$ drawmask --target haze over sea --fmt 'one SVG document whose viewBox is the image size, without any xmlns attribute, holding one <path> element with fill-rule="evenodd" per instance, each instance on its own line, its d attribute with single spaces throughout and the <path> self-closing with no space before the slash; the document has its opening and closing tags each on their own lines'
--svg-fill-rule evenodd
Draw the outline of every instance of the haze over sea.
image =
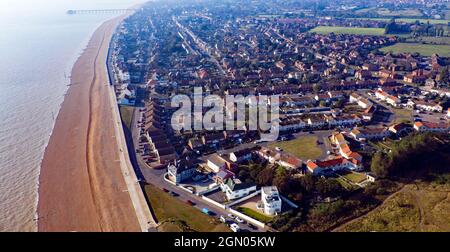
<svg viewBox="0 0 450 252">
<path fill-rule="evenodd" d="M 142 0 L 0 0 L 0 58 L 1 62 L 0 73 L 0 231 L 36 231 L 35 213 L 38 200 L 37 190 L 40 165 L 65 93 L 68 88 L 70 74 L 72 66 L 87 44 L 91 35 L 100 24 L 113 16 L 108 14 L 92 15 L 66 15 L 67 9 L 79 9 L 126 8 L 145 1 Z"/>
</svg>

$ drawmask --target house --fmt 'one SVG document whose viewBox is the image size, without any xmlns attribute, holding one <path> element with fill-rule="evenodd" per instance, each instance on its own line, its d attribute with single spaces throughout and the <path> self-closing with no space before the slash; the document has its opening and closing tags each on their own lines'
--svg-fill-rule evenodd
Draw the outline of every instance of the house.
<svg viewBox="0 0 450 252">
<path fill-rule="evenodd" d="M 191 150 L 196 151 L 200 150 L 203 146 L 203 145 L 199 139 L 195 138 L 192 138 L 188 140 L 188 145 Z"/>
<path fill-rule="evenodd" d="M 234 173 L 228 170 L 221 170 L 213 176 L 213 181 L 217 184 L 219 185 L 225 183 L 226 180 L 230 178 L 232 178 L 236 175 Z"/>
<path fill-rule="evenodd" d="M 362 141 L 374 139 L 381 139 L 387 137 L 389 137 L 391 132 L 385 128 L 383 127 L 367 127 L 363 128 L 357 128 L 352 130 L 350 134 L 354 139 L 358 141 Z"/>
<path fill-rule="evenodd" d="M 302 160 L 292 155 L 269 148 L 265 147 L 261 147 L 256 153 L 258 156 L 264 159 L 268 160 L 269 163 L 273 164 L 277 164 L 285 168 L 290 169 L 297 169 L 301 168 L 303 164 Z"/>
<path fill-rule="evenodd" d="M 325 115 L 323 116 L 327 119 L 326 120 L 330 126 L 352 126 L 361 123 L 361 119 L 358 116 L 354 115 L 341 115 L 337 116 Z"/>
<path fill-rule="evenodd" d="M 276 215 L 282 211 L 282 201 L 280 195 L 276 186 L 270 186 L 266 187 L 262 187 L 261 190 L 261 199 L 263 206 L 264 213 L 268 215 Z"/>
<path fill-rule="evenodd" d="M 377 65 L 375 64 L 366 63 L 364 64 L 363 64 L 362 68 L 363 70 L 374 71 L 378 71 L 379 69 Z"/>
<path fill-rule="evenodd" d="M 442 113 L 443 109 L 443 107 L 439 104 L 435 102 L 429 102 L 418 100 L 414 102 L 417 109 L 424 111 L 437 112 Z"/>
<path fill-rule="evenodd" d="M 202 137 L 202 143 L 207 146 L 212 147 L 216 147 L 218 146 L 225 141 L 225 137 L 223 133 L 223 132 L 219 133 L 210 133 L 203 136 Z"/>
<path fill-rule="evenodd" d="M 244 149 L 230 153 L 230 160 L 235 163 L 241 163 L 250 160 L 252 157 L 252 150 L 248 148 Z"/>
<path fill-rule="evenodd" d="M 371 71 L 367 70 L 358 70 L 355 74 L 355 78 L 361 80 L 367 80 L 372 78 L 372 74 Z"/>
<path fill-rule="evenodd" d="M 349 99 L 350 103 L 357 103 L 361 108 L 366 109 L 373 105 L 374 104 L 365 98 L 356 93 L 352 93 L 351 95 L 350 93 Z"/>
<path fill-rule="evenodd" d="M 338 132 L 333 132 L 335 133 L 332 133 L 331 139 L 332 143 L 338 146 L 343 145 L 341 144 L 346 144 L 348 143 L 343 134 Z"/>
<path fill-rule="evenodd" d="M 288 169 L 299 169 L 302 167 L 303 163 L 304 162 L 300 159 L 292 155 L 286 153 L 282 153 L 277 163 L 281 166 Z"/>
<path fill-rule="evenodd" d="M 389 131 L 390 131 L 394 134 L 398 135 L 403 134 L 408 132 L 413 129 L 412 128 L 409 124 L 403 123 L 397 123 L 389 127 Z"/>
<path fill-rule="evenodd" d="M 311 114 L 307 120 L 309 126 L 315 128 L 320 128 L 326 126 L 328 124 L 324 117 L 322 115 L 318 114 Z"/>
<path fill-rule="evenodd" d="M 224 193 L 225 193 L 228 200 L 233 200 L 247 196 L 252 193 L 256 191 L 256 185 L 253 183 L 243 183 L 238 179 L 233 178 L 229 178 L 225 180 L 225 183 L 221 184 L 221 188 Z"/>
<path fill-rule="evenodd" d="M 207 158 L 207 165 L 214 173 L 218 173 L 220 170 L 225 169 L 228 167 L 228 162 L 220 156 L 218 154 L 214 154 Z"/>
<path fill-rule="evenodd" d="M 432 132 L 449 133 L 450 131 L 450 124 L 448 123 L 442 122 L 436 123 L 424 121 L 420 122 L 415 122 L 414 124 L 414 128 L 416 131 L 423 132 Z"/>
<path fill-rule="evenodd" d="M 183 159 L 181 160 L 177 160 L 173 163 L 168 166 L 168 171 L 169 179 L 177 184 L 183 182 L 183 181 L 191 179 L 193 175 L 194 175 L 196 171 L 196 167 L 187 159 Z"/>
<path fill-rule="evenodd" d="M 392 106 L 394 107 L 398 107 L 400 105 L 401 101 L 399 98 L 391 95 L 390 95 L 386 98 L 386 102 Z"/>
<path fill-rule="evenodd" d="M 372 183 L 376 181 L 377 177 L 375 174 L 371 173 L 366 173 L 366 177 L 367 181 L 372 182 Z"/>
<path fill-rule="evenodd" d="M 346 169 L 354 170 L 358 170 L 361 169 L 361 163 L 357 162 L 357 160 L 350 160 L 346 159 L 343 157 L 336 157 L 336 158 L 324 161 L 308 161 L 307 163 L 307 167 L 308 171 L 312 173 L 314 175 L 322 175 L 324 172 L 329 171 L 336 171 Z"/>
</svg>

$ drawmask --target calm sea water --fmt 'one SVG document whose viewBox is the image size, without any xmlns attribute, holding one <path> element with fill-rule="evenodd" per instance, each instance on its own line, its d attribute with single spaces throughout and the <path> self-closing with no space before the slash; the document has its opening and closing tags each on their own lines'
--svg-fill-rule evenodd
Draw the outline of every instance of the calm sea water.
<svg viewBox="0 0 450 252">
<path fill-rule="evenodd" d="M 40 165 L 65 93 L 68 87 L 71 68 L 87 44 L 91 35 L 102 22 L 114 16 L 108 15 L 66 15 L 66 9 L 125 8 L 145 1 L 139 0 L 0 0 L 0 156 L 0 231 L 36 231 L 35 215 L 38 199 L 37 190 Z"/>
</svg>

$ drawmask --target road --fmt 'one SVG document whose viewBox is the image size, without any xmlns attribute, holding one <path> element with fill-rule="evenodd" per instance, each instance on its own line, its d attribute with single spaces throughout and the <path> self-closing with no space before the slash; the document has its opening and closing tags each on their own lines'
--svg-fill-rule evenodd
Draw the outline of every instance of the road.
<svg viewBox="0 0 450 252">
<path fill-rule="evenodd" d="M 146 181 L 147 183 L 151 184 L 160 189 L 166 189 L 174 192 L 178 194 L 177 198 L 185 203 L 188 199 L 189 200 L 195 203 L 195 208 L 199 209 L 200 212 L 202 208 L 207 208 L 216 214 L 217 218 L 222 215 L 228 219 L 231 219 L 226 216 L 230 213 L 224 209 L 218 207 L 207 202 L 203 200 L 199 197 L 184 190 L 164 180 L 164 176 L 166 172 L 166 169 L 155 169 L 146 164 L 139 154 L 136 154 L 135 150 L 139 148 L 139 139 L 140 135 L 139 132 L 140 130 L 137 126 L 138 122 L 141 118 L 141 113 L 139 109 L 135 109 L 131 125 L 131 133 L 133 140 L 133 148 L 128 148 L 132 149 L 131 154 L 135 156 L 130 159 L 135 167 L 135 170 L 140 170 L 137 173 L 139 178 Z M 255 230 L 251 229 L 247 224 L 239 224 L 241 228 L 248 231 L 257 232 L 262 232 L 267 231 L 267 227 L 266 229 L 259 228 Z"/>
</svg>

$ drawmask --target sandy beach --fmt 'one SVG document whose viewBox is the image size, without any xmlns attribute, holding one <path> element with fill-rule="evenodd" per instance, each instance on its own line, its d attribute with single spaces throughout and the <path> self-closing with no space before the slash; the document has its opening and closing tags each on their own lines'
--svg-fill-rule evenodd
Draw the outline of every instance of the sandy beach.
<svg viewBox="0 0 450 252">
<path fill-rule="evenodd" d="M 38 231 L 141 231 L 137 216 L 120 166 L 120 152 L 117 143 L 113 114 L 106 71 L 106 60 L 110 39 L 117 26 L 124 17 L 120 17 L 106 22 L 99 27 L 92 37 L 85 51 L 76 62 L 72 71 L 71 84 L 58 115 L 55 126 L 43 159 L 39 181 L 38 224 Z"/>
</svg>

